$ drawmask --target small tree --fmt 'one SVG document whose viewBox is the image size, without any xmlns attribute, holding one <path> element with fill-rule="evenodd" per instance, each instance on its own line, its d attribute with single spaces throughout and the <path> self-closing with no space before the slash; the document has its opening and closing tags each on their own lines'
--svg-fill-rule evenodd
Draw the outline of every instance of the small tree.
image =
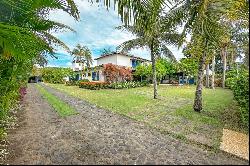
<svg viewBox="0 0 250 166">
<path fill-rule="evenodd" d="M 136 76 L 140 76 L 141 78 L 141 82 L 142 80 L 142 78 L 145 77 L 150 77 L 151 76 L 151 72 L 150 67 L 151 66 L 140 65 L 136 66 L 136 67 L 134 75 Z"/>
<path fill-rule="evenodd" d="M 111 83 L 116 82 L 118 82 L 120 78 L 122 82 L 123 81 L 130 81 L 132 79 L 131 70 L 132 69 L 130 69 L 109 63 L 110 64 L 105 64 L 103 70 L 103 71 L 106 76 L 106 78 L 107 82 Z"/>
<path fill-rule="evenodd" d="M 193 58 L 189 57 L 191 58 L 182 58 L 180 61 L 179 66 L 179 70 L 183 72 L 187 75 L 189 76 L 187 77 L 193 77 L 197 75 L 198 66 L 198 62 L 197 59 Z"/>
</svg>

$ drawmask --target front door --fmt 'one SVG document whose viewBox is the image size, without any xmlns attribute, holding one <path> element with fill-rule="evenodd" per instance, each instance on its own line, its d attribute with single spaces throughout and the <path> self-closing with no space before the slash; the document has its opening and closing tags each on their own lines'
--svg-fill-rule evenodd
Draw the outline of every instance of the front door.
<svg viewBox="0 0 250 166">
<path fill-rule="evenodd" d="M 96 79 L 96 72 L 92 72 L 92 80 L 95 81 Z"/>
</svg>

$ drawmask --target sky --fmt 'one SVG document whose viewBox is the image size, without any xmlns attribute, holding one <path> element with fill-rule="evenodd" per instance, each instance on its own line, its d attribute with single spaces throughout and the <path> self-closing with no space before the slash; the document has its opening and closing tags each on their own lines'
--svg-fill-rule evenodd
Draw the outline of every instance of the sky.
<svg viewBox="0 0 250 166">
<path fill-rule="evenodd" d="M 115 29 L 115 27 L 122 25 L 122 24 L 116 10 L 115 12 L 112 7 L 109 11 L 101 4 L 91 3 L 86 0 L 75 0 L 76 5 L 77 5 L 80 12 L 80 21 L 75 21 L 73 17 L 66 13 L 62 11 L 52 11 L 50 14 L 49 19 L 55 21 L 65 24 L 73 28 L 76 32 L 69 31 L 59 32 L 53 32 L 51 33 L 62 41 L 72 50 L 78 43 L 86 46 L 90 49 L 92 53 L 93 59 L 99 57 L 101 53 L 104 48 L 113 50 L 114 51 L 117 46 L 128 40 L 136 38 L 135 36 L 128 32 Z M 62 48 L 58 48 L 56 53 L 57 59 L 49 57 L 48 66 L 65 67 L 71 67 L 72 56 L 64 50 Z M 139 49 L 134 49 L 129 52 L 131 54 L 140 57 L 145 58 L 150 60 L 150 54 L 148 48 L 141 48 Z M 176 47 L 170 46 L 168 48 L 172 51 L 175 56 L 177 60 L 183 57 L 182 50 Z M 94 61 L 93 66 L 96 66 L 96 61 Z"/>
</svg>

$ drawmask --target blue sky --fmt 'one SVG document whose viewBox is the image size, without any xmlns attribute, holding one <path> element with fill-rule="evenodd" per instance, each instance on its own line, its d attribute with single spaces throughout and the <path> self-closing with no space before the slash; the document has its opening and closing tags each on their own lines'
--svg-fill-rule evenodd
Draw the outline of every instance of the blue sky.
<svg viewBox="0 0 250 166">
<path fill-rule="evenodd" d="M 118 15 L 117 12 L 112 9 L 111 8 L 108 12 L 102 4 L 92 4 L 87 1 L 89 0 L 75 0 L 76 3 L 80 12 L 80 21 L 76 21 L 66 13 L 61 11 L 54 11 L 50 13 L 50 19 L 58 22 L 63 23 L 73 28 L 77 32 L 72 32 L 70 31 L 53 33 L 53 35 L 57 37 L 61 40 L 72 50 L 78 42 L 79 44 L 85 45 L 92 51 L 93 59 L 100 56 L 101 52 L 104 48 L 108 49 L 109 48 L 115 50 L 116 46 L 117 46 L 125 41 L 135 38 L 133 35 L 125 31 L 117 30 L 114 28 L 122 24 Z M 70 67 L 72 58 L 65 50 L 58 48 L 57 55 L 58 59 L 49 58 L 48 66 Z M 146 48 L 137 49 L 131 50 L 130 54 L 148 59 L 150 59 L 149 50 Z M 177 59 L 183 58 L 182 50 L 172 46 L 169 49 L 173 52 Z M 95 61 L 93 65 L 97 64 Z"/>
</svg>

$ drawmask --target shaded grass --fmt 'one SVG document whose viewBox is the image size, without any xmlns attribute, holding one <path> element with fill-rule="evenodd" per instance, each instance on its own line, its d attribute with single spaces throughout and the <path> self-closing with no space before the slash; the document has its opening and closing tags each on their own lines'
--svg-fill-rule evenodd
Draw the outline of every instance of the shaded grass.
<svg viewBox="0 0 250 166">
<path fill-rule="evenodd" d="M 78 114 L 74 109 L 64 102 L 55 96 L 50 93 L 46 90 L 40 85 L 36 84 L 36 86 L 39 91 L 48 102 L 55 110 L 58 114 L 62 117 Z"/>
<path fill-rule="evenodd" d="M 201 113 L 194 112 L 192 107 L 194 99 L 195 86 L 169 86 L 161 85 L 158 87 L 159 99 L 153 99 L 153 87 L 144 87 L 128 89 L 108 89 L 94 90 L 81 89 L 76 86 L 66 86 L 62 84 L 46 84 L 52 87 L 68 94 L 85 100 L 102 108 L 127 116 L 131 118 L 145 123 L 163 132 L 170 133 L 179 137 L 186 139 L 217 148 L 219 147 L 223 127 L 236 130 L 245 131 L 247 130 L 241 127 L 237 113 L 239 108 L 235 103 L 233 99 L 233 95 L 231 91 L 226 89 L 218 88 L 214 90 L 204 88 L 203 93 L 203 109 Z M 227 115 L 235 115 L 230 117 Z"/>
</svg>

